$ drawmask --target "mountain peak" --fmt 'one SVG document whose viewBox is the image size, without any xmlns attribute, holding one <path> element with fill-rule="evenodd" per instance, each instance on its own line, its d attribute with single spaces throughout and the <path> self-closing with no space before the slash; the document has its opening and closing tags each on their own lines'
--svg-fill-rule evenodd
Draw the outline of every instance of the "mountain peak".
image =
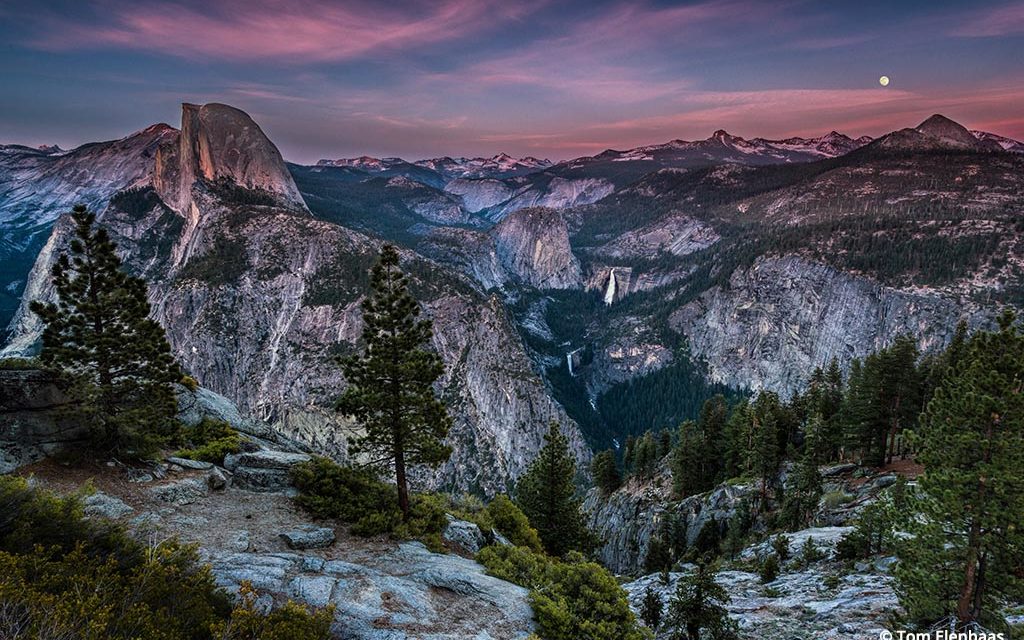
<svg viewBox="0 0 1024 640">
<path fill-rule="evenodd" d="M 973 138 L 966 128 L 951 119 L 940 114 L 934 114 L 917 126 L 916 130 L 922 133 L 939 137 L 944 137 L 948 136 L 961 137 L 965 136 Z"/>
<path fill-rule="evenodd" d="M 915 128 L 916 131 L 939 142 L 941 146 L 967 149 L 986 150 L 997 150 L 1001 149 L 998 144 L 987 140 L 980 140 L 976 137 L 965 127 L 951 119 L 940 114 L 934 114 Z"/>
<path fill-rule="evenodd" d="M 247 113 L 234 107 L 219 103 L 200 105 L 183 102 L 181 131 L 176 144 L 162 146 L 157 156 L 157 173 L 154 184 L 164 201 L 181 212 L 191 200 L 191 191 L 194 183 L 199 180 L 212 181 L 227 179 L 245 188 L 263 190 L 276 195 L 282 206 L 305 210 L 305 205 L 279 151 Z"/>
</svg>

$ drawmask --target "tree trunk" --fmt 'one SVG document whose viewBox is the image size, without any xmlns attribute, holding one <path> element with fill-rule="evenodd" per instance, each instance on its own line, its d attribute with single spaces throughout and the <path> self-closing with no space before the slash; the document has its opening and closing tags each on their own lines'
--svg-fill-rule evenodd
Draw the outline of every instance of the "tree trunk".
<svg viewBox="0 0 1024 640">
<path fill-rule="evenodd" d="M 982 551 L 981 528 L 978 513 L 972 513 L 971 525 L 968 539 L 967 558 L 967 565 L 965 569 L 964 581 L 957 605 L 957 616 L 961 622 L 975 621 L 981 615 L 982 590 L 984 586 L 983 575 L 983 568 L 984 555 Z M 991 445 L 994 434 L 994 422 L 998 422 L 998 416 L 989 421 L 986 429 L 985 450 L 982 458 L 986 464 L 991 462 Z M 981 477 L 978 482 L 976 509 L 983 510 L 985 506 L 986 490 L 985 478 Z"/>
<path fill-rule="evenodd" d="M 963 583 L 957 606 L 957 618 L 960 623 L 969 622 L 975 620 L 975 600 L 981 597 L 977 592 L 978 582 L 978 548 L 980 544 L 980 526 L 975 519 L 972 523 L 968 543 L 968 556 Z"/>
<path fill-rule="evenodd" d="M 404 451 L 400 448 L 396 446 L 395 457 L 396 481 L 398 493 L 399 506 L 402 512 L 404 521 L 408 521 L 410 516 L 410 509 L 404 455 Z"/>
</svg>

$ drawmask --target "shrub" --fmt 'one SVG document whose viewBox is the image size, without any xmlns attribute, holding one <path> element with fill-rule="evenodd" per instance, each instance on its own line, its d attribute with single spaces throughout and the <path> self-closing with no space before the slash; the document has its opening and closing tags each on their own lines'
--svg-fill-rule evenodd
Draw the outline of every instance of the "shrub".
<svg viewBox="0 0 1024 640">
<path fill-rule="evenodd" d="M 257 595 L 249 583 L 242 583 L 239 595 L 239 601 L 231 613 L 230 619 L 214 626 L 212 636 L 218 640 L 328 640 L 331 636 L 331 628 L 334 606 L 314 611 L 291 601 L 267 614 L 263 614 L 256 608 Z"/>
<path fill-rule="evenodd" d="M 0 358 L 0 369 L 16 370 L 35 369 L 39 369 L 41 365 L 38 360 L 34 359 L 12 357 L 10 358 Z"/>
<path fill-rule="evenodd" d="M 824 494 L 822 498 L 823 505 L 827 509 L 834 509 L 853 500 L 853 496 L 842 491 L 836 490 Z"/>
<path fill-rule="evenodd" d="M 610 573 L 598 564 L 588 561 L 578 552 L 568 552 L 565 561 L 559 561 L 522 547 L 494 546 L 483 549 L 476 559 L 487 568 L 489 574 L 515 583 L 530 589 L 530 600 L 537 622 L 539 636 L 546 640 L 576 640 L 583 637 L 592 640 L 641 640 L 646 637 L 629 607 L 625 593 Z"/>
<path fill-rule="evenodd" d="M 291 473 L 293 482 L 300 491 L 297 502 L 317 517 L 337 519 L 351 525 L 350 530 L 353 534 L 367 537 L 377 535 L 388 534 L 400 539 L 417 538 L 434 550 L 441 550 L 440 534 L 447 524 L 445 516 L 445 502 L 437 496 L 417 494 L 411 500 L 410 520 L 403 522 L 395 488 L 379 480 L 372 472 L 339 465 L 325 458 L 319 458 L 294 466 Z"/>
<path fill-rule="evenodd" d="M 525 514 L 505 494 L 498 494 L 487 507 L 487 513 L 493 523 L 493 527 L 514 545 L 527 548 L 538 553 L 543 549 L 538 533 L 531 525 Z"/>
<path fill-rule="evenodd" d="M 761 566 L 759 571 L 761 582 L 765 584 L 772 582 L 777 578 L 780 570 L 780 564 L 778 556 L 771 554 L 766 557 Z"/>
<path fill-rule="evenodd" d="M 784 562 L 788 559 L 790 554 L 789 547 L 789 542 L 787 538 L 781 534 L 772 539 L 771 544 L 772 549 L 780 562 Z"/>
<path fill-rule="evenodd" d="M 813 537 L 808 537 L 802 547 L 798 558 L 798 562 L 801 566 L 805 567 L 822 560 L 826 558 L 827 554 L 815 544 Z"/>
<path fill-rule="evenodd" d="M 829 574 L 824 577 L 823 582 L 823 586 L 830 591 L 835 591 L 840 586 L 841 580 L 840 576 L 837 574 Z"/>
<path fill-rule="evenodd" d="M 183 435 L 187 446 L 176 453 L 179 457 L 210 462 L 217 464 L 222 464 L 226 455 L 236 453 L 241 450 L 241 436 L 228 423 L 206 417 L 200 423 L 189 429 L 184 430 Z"/>
</svg>

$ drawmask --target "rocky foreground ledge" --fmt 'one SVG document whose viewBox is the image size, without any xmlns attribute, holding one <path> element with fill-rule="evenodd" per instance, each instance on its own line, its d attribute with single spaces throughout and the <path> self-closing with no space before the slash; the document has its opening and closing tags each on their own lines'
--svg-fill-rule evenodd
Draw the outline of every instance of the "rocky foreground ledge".
<svg viewBox="0 0 1024 640">
<path fill-rule="evenodd" d="M 483 566 L 457 553 L 435 554 L 418 542 L 399 543 L 383 537 L 366 539 L 349 535 L 345 528 L 328 521 L 315 522 L 293 504 L 288 486 L 269 482 L 280 478 L 281 465 L 301 459 L 301 454 L 265 451 L 236 461 L 245 464 L 266 463 L 263 467 L 236 466 L 235 472 L 217 467 L 189 468 L 172 461 L 146 473 L 102 465 L 85 468 L 66 467 L 49 460 L 20 469 L 19 473 L 33 478 L 33 483 L 66 494 L 90 480 L 99 491 L 86 499 L 85 510 L 88 516 L 113 518 L 125 524 L 138 535 L 156 543 L 173 535 L 198 545 L 203 559 L 211 565 L 217 584 L 234 593 L 243 581 L 249 581 L 260 595 L 258 603 L 267 609 L 290 599 L 318 607 L 335 605 L 335 637 L 351 640 L 451 640 L 467 638 L 499 640 L 525 638 L 535 630 L 527 589 L 485 574 Z M 460 553 L 473 551 L 462 538 L 472 523 L 454 521 L 452 547 Z M 239 471 L 249 484 L 234 485 Z M 219 476 L 227 477 L 227 487 L 220 484 Z"/>
</svg>

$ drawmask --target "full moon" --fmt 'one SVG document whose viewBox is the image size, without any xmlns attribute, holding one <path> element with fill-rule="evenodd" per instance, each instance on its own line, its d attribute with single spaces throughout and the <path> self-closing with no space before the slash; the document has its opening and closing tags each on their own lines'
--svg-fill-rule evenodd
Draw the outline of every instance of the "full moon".
<svg viewBox="0 0 1024 640">
<path fill-rule="evenodd" d="M 884 87 L 888 85 L 890 81 L 889 77 L 885 75 L 884 75 L 879 78 L 879 84 Z"/>
</svg>

